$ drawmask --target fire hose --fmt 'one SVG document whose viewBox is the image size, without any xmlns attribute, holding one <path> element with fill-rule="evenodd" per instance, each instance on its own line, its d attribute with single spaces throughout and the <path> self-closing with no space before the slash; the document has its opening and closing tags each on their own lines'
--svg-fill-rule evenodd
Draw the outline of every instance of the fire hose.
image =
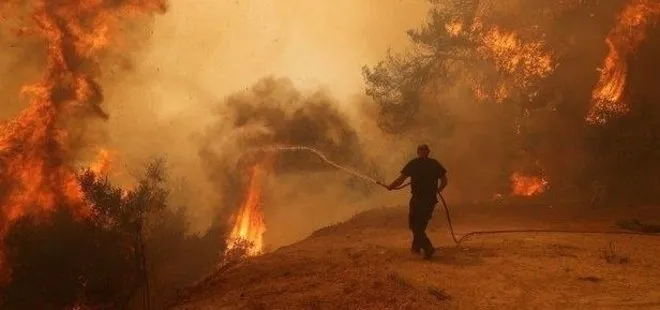
<svg viewBox="0 0 660 310">
<path fill-rule="evenodd" d="M 485 235 L 507 234 L 526 233 L 544 233 L 567 234 L 594 234 L 617 235 L 636 235 L 656 237 L 660 237 L 660 233 L 652 233 L 629 231 L 602 231 L 580 230 L 546 229 L 522 229 L 500 230 L 491 230 L 475 231 L 469 232 L 459 237 L 455 233 L 452 222 L 452 218 L 447 204 L 442 194 L 438 192 L 437 195 L 442 203 L 451 236 L 456 246 L 460 246 L 462 242 L 473 237 Z M 307 151 L 312 153 L 329 165 L 367 181 L 372 182 L 389 190 L 388 186 L 376 180 L 351 169 L 345 167 L 329 159 L 320 151 L 314 148 L 303 146 L 279 146 L 275 146 L 258 148 L 257 151 Z M 410 183 L 406 183 L 391 190 L 400 190 L 410 185 Z"/>
<path fill-rule="evenodd" d="M 594 234 L 617 235 L 638 235 L 656 237 L 660 237 L 660 234 L 656 233 L 651 233 L 628 231 L 605 231 L 583 230 L 546 229 L 522 229 L 500 230 L 491 230 L 475 231 L 469 232 L 459 237 L 455 233 L 452 222 L 452 218 L 446 201 L 442 194 L 439 191 L 437 194 L 445 213 L 445 217 L 448 225 L 449 231 L 453 241 L 457 247 L 459 246 L 465 241 L 470 238 L 483 235 L 509 234 L 528 233 L 543 233 L 566 234 Z M 410 185 L 410 183 L 406 183 L 391 190 L 400 190 Z M 384 184 L 380 182 L 375 183 L 389 190 L 389 188 Z"/>
</svg>

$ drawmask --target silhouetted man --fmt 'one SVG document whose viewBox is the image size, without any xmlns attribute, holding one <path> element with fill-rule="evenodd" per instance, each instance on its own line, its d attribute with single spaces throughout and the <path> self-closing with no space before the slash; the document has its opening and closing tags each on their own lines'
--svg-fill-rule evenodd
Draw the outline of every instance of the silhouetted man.
<svg viewBox="0 0 660 310">
<path fill-rule="evenodd" d="M 448 181 L 446 176 L 447 170 L 436 160 L 429 157 L 430 150 L 427 144 L 418 146 L 417 151 L 418 157 L 412 160 L 404 166 L 399 177 L 386 188 L 392 190 L 402 185 L 405 180 L 409 177 L 411 178 L 411 191 L 412 195 L 409 205 L 409 227 L 413 234 L 413 238 L 411 250 L 413 253 L 420 254 L 423 249 L 424 253 L 424 259 L 430 259 L 435 251 L 435 250 L 425 231 L 434 209 L 438 201 L 436 194 L 442 192 L 447 185 Z M 437 184 L 440 179 L 440 185 Z"/>
</svg>

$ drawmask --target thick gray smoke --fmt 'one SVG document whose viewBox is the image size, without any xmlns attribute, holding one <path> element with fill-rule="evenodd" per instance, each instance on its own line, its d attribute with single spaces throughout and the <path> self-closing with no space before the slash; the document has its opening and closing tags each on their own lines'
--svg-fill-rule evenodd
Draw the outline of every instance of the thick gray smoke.
<svg viewBox="0 0 660 310">
<path fill-rule="evenodd" d="M 266 185 L 264 204 L 267 219 L 283 217 L 288 218 L 271 222 L 283 226 L 271 229 L 282 236 L 270 238 L 276 245 L 308 232 L 329 218 L 343 219 L 347 214 L 341 208 L 349 208 L 369 193 L 372 185 L 328 166 L 315 155 L 307 152 L 292 152 L 269 154 L 247 153 L 256 148 L 277 145 L 292 145 L 312 147 L 319 150 L 331 159 L 373 176 L 376 172 L 364 153 L 358 134 L 346 115 L 338 110 L 338 104 L 329 96 L 322 92 L 304 93 L 296 89 L 290 80 L 271 78 L 263 78 L 249 89 L 230 96 L 215 108 L 216 121 L 206 130 L 201 139 L 200 157 L 211 182 L 223 191 L 222 208 L 230 212 L 240 205 L 245 191 L 244 181 L 249 167 L 269 156 L 274 161 L 271 173 Z M 331 197 L 335 197 L 332 203 L 324 203 Z M 292 224 L 299 229 L 291 233 Z"/>
</svg>

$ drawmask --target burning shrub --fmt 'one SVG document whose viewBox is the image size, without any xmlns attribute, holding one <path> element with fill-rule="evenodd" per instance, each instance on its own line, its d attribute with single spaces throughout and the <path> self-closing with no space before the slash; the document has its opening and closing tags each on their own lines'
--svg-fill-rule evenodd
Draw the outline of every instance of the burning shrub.
<svg viewBox="0 0 660 310">
<path fill-rule="evenodd" d="M 126 190 L 112 185 L 107 178 L 88 170 L 80 174 L 78 179 L 86 202 L 91 206 L 93 216 L 79 217 L 65 205 L 58 206 L 54 212 L 42 217 L 28 216 L 20 219 L 11 227 L 5 240 L 8 266 L 12 269 L 12 282 L 1 292 L 0 305 L 3 309 L 61 309 L 84 305 L 97 308 L 126 309 L 142 292 L 150 303 L 162 301 L 160 297 L 176 288 L 190 284 L 210 270 L 220 257 L 216 247 L 210 247 L 202 238 L 185 236 L 186 227 L 181 211 L 173 210 L 167 205 L 169 192 L 166 188 L 164 161 L 156 160 L 149 163 L 143 176 L 132 190 Z"/>
<path fill-rule="evenodd" d="M 43 217 L 28 216 L 21 219 L 11 228 L 5 240 L 7 251 L 7 262 L 12 271 L 12 281 L 3 293 L 3 307 L 11 309 L 62 309 L 79 304 L 103 305 L 108 304 L 121 308 L 126 306 L 141 283 L 140 266 L 137 262 L 138 250 L 136 225 L 127 214 L 125 207 L 130 203 L 122 197 L 123 192 L 120 188 L 114 187 L 104 178 L 100 178 L 89 170 L 80 175 L 79 180 L 86 199 L 93 208 L 95 216 L 81 218 L 72 213 L 66 205 L 59 205 L 53 213 Z"/>
</svg>

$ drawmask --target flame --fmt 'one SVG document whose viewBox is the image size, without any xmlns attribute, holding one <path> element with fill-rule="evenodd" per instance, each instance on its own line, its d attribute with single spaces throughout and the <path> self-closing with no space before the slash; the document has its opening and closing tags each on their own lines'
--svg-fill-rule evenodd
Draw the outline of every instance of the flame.
<svg viewBox="0 0 660 310">
<path fill-rule="evenodd" d="M 544 42 L 540 40 L 534 41 L 524 41 L 516 32 L 504 30 L 498 27 L 493 27 L 486 31 L 482 30 L 483 26 L 481 25 L 475 29 L 484 33 L 481 36 L 483 45 L 480 49 L 480 53 L 493 60 L 497 69 L 506 79 L 498 83 L 493 89 L 492 94 L 488 94 L 478 86 L 473 87 L 478 99 L 491 98 L 498 102 L 502 102 L 508 98 L 511 94 L 512 87 L 517 87 L 523 89 L 528 89 L 533 86 L 535 81 L 546 77 L 552 73 L 556 67 L 554 59 L 550 53 L 546 51 Z M 534 92 L 530 92 L 530 97 L 533 97 Z M 475 83 L 476 86 L 481 83 Z"/>
<path fill-rule="evenodd" d="M 118 23 L 122 17 L 165 9 L 165 0 L 126 0 L 120 1 L 85 0 L 71 1 L 35 0 L 8 0 L 3 2 L 2 9 L 11 12 L 3 14 L 3 19 L 16 18 L 18 23 L 27 24 L 20 28 L 22 34 L 40 39 L 44 43 L 45 61 L 45 71 L 40 81 L 32 85 L 25 86 L 21 93 L 30 99 L 29 105 L 15 118 L 6 123 L 0 124 L 0 238 L 4 238 L 12 222 L 27 214 L 40 214 L 61 206 L 71 207 L 78 216 L 90 215 L 90 208 L 84 204 L 75 169 L 71 164 L 75 154 L 75 149 L 69 139 L 65 124 L 67 120 L 83 112 L 87 115 L 105 118 L 108 116 L 99 108 L 102 96 L 100 87 L 95 81 L 100 53 L 109 44 L 111 35 L 118 27 Z M 9 273 L 3 259 L 3 249 L 0 245 L 0 280 L 9 281 Z M 29 10 L 32 19 L 22 18 L 23 10 Z"/>
<path fill-rule="evenodd" d="M 630 0 L 617 18 L 617 24 L 608 35 L 606 42 L 609 52 L 603 63 L 599 80 L 592 94 L 592 106 L 586 118 L 589 123 L 605 123 L 610 115 L 621 115 L 628 111 L 627 105 L 621 100 L 625 89 L 628 70 L 627 58 L 633 54 L 646 37 L 646 30 L 651 22 L 660 16 L 660 3 L 656 0 Z"/>
<path fill-rule="evenodd" d="M 247 250 L 247 255 L 254 256 L 261 254 L 264 248 L 263 236 L 266 229 L 261 201 L 263 179 L 265 172 L 261 165 L 255 165 L 251 170 L 247 194 L 241 207 L 234 216 L 234 224 L 229 239 L 227 250 L 233 250 L 240 242 L 246 242 L 250 245 Z"/>
<path fill-rule="evenodd" d="M 486 33 L 483 38 L 483 42 L 490 54 L 495 59 L 497 67 L 506 72 L 511 73 L 520 72 L 521 76 L 522 86 L 526 87 L 531 82 L 531 78 L 536 77 L 547 77 L 554 69 L 554 62 L 552 56 L 546 52 L 542 41 L 536 41 L 524 42 L 515 32 L 502 30 L 498 27 L 494 27 Z"/>
<path fill-rule="evenodd" d="M 97 175 L 108 175 L 112 166 L 112 165 L 116 158 L 116 153 L 104 148 L 99 150 L 96 161 L 90 165 L 90 170 Z"/>
<path fill-rule="evenodd" d="M 525 175 L 518 172 L 516 172 L 511 175 L 512 191 L 513 195 L 518 196 L 532 196 L 540 194 L 546 191 L 549 183 L 545 178 L 541 177 Z"/>
</svg>

